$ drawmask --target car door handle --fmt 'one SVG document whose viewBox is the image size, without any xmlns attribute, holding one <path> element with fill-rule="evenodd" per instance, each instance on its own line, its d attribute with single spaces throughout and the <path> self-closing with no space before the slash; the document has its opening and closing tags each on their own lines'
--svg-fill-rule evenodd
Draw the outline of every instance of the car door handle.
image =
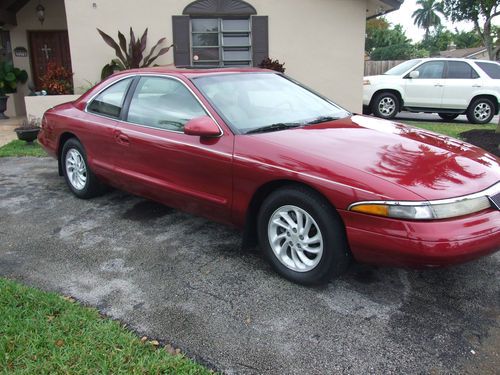
<svg viewBox="0 0 500 375">
<path fill-rule="evenodd" d="M 116 135 L 116 139 L 117 143 L 128 146 L 130 144 L 129 139 L 125 134 L 121 133 Z"/>
<path fill-rule="evenodd" d="M 471 86 L 474 88 L 481 88 L 482 86 L 478 84 L 476 84 Z"/>
<path fill-rule="evenodd" d="M 444 87 L 444 85 L 439 83 L 437 83 L 436 82 L 435 87 Z"/>
</svg>

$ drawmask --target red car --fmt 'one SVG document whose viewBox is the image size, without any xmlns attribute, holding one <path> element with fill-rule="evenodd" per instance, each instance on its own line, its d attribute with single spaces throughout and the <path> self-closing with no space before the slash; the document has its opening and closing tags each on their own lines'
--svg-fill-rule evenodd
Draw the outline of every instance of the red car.
<svg viewBox="0 0 500 375">
<path fill-rule="evenodd" d="M 387 121 L 352 114 L 289 78 L 271 71 L 255 69 L 175 70 L 154 68 L 121 72 L 99 84 L 74 102 L 61 105 L 46 111 L 38 141 L 59 161 L 59 173 L 64 176 L 71 191 L 79 198 L 89 198 L 103 192 L 103 185 L 109 185 L 196 214 L 243 229 L 247 240 L 258 239 L 272 266 L 284 277 L 302 284 L 322 283 L 344 272 L 351 260 L 382 265 L 433 267 L 468 261 L 500 249 L 500 160 L 479 148 L 448 137 Z"/>
</svg>

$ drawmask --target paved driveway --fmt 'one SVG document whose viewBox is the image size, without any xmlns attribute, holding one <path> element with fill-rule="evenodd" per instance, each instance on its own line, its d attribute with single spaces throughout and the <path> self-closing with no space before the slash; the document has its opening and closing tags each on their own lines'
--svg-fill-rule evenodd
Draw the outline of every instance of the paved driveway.
<svg viewBox="0 0 500 375">
<path fill-rule="evenodd" d="M 444 270 L 412 271 L 357 266 L 343 277 L 322 288 L 306 288 L 292 284 L 275 275 L 257 252 L 240 251 L 240 235 L 228 228 L 116 191 L 90 201 L 79 200 L 70 195 L 56 171 L 56 163 L 52 159 L 0 159 L 0 274 L 46 290 L 57 291 L 97 307 L 111 317 L 121 319 L 138 332 L 170 342 L 191 356 L 225 372 L 247 374 L 259 373 L 300 374 L 346 373 L 351 374 L 451 373 L 492 374 L 499 369 L 500 253 L 470 264 Z"/>
</svg>

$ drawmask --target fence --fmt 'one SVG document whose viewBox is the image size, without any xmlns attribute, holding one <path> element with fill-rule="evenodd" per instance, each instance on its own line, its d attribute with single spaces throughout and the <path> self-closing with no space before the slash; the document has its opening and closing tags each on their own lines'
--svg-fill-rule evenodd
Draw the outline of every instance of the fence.
<svg viewBox="0 0 500 375">
<path fill-rule="evenodd" d="M 391 68 L 405 61 L 406 60 L 388 60 L 386 61 L 365 61 L 364 74 L 365 76 L 378 75 L 382 74 Z"/>
</svg>

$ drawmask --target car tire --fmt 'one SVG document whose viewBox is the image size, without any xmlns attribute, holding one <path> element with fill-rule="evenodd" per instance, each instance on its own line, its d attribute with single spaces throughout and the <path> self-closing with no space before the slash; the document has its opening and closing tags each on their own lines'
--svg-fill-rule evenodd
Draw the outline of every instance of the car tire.
<svg viewBox="0 0 500 375">
<path fill-rule="evenodd" d="M 472 101 L 467 111 L 467 117 L 470 122 L 476 124 L 486 124 L 490 122 L 495 114 L 495 107 L 493 103 L 490 99 L 486 98 L 479 98 Z"/>
<path fill-rule="evenodd" d="M 442 119 L 446 121 L 451 121 L 455 119 L 459 116 L 459 114 L 447 113 L 438 113 L 438 114 L 441 118 Z"/>
<path fill-rule="evenodd" d="M 396 116 L 399 111 L 400 107 L 400 102 L 398 98 L 395 94 L 388 92 L 383 92 L 378 94 L 377 94 L 373 100 L 371 108 L 374 115 L 381 118 L 388 119 L 392 119 Z"/>
<path fill-rule="evenodd" d="M 259 211 L 257 225 L 260 246 L 271 265 L 279 274 L 291 281 L 305 285 L 316 285 L 326 283 L 332 278 L 340 275 L 345 272 L 351 262 L 351 254 L 349 249 L 343 224 L 339 215 L 326 199 L 314 191 L 305 187 L 297 186 L 290 186 L 271 193 L 264 202 Z"/>
<path fill-rule="evenodd" d="M 70 138 L 64 143 L 61 155 L 61 161 L 63 173 L 66 183 L 73 194 L 79 198 L 88 199 L 100 195 L 105 191 L 105 187 L 97 178 L 89 168 L 85 151 L 81 143 L 75 138 Z"/>
</svg>

